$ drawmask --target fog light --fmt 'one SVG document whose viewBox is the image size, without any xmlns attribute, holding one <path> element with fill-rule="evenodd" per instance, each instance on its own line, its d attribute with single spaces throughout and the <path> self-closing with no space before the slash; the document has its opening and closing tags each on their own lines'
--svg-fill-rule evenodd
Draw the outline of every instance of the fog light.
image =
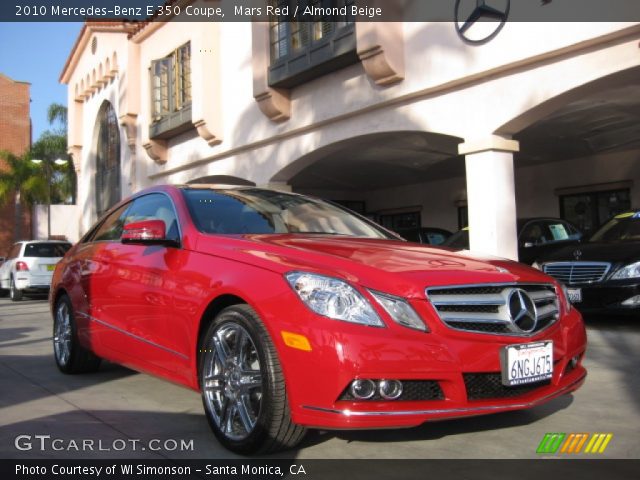
<svg viewBox="0 0 640 480">
<path fill-rule="evenodd" d="M 397 380 L 381 380 L 379 383 L 379 393 L 381 397 L 387 400 L 393 400 L 397 399 L 401 396 L 403 391 L 403 387 L 401 382 Z"/>
<path fill-rule="evenodd" d="M 353 381 L 350 387 L 350 391 L 353 397 L 359 400 L 363 400 L 370 399 L 375 394 L 376 390 L 376 384 L 372 380 L 368 379 L 361 379 Z"/>
<path fill-rule="evenodd" d="M 624 301 L 622 303 L 623 306 L 640 306 L 640 295 L 636 295 L 636 296 L 631 297 Z"/>
</svg>

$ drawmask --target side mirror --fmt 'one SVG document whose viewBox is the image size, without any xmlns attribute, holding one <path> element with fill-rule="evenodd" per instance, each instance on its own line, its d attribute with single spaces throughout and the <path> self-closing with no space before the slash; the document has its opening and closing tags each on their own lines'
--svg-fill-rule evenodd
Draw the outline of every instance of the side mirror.
<svg viewBox="0 0 640 480">
<path fill-rule="evenodd" d="M 161 245 L 174 245 L 175 242 L 166 238 L 165 223 L 161 220 L 146 220 L 142 221 L 128 223 L 124 226 L 121 241 L 124 244 Z"/>
</svg>

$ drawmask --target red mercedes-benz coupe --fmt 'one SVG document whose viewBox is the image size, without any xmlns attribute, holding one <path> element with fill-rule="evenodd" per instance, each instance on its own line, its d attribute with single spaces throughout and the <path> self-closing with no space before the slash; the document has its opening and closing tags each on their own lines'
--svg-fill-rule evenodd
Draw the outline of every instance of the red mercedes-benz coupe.
<svg viewBox="0 0 640 480">
<path fill-rule="evenodd" d="M 50 299 L 54 322 L 53 344 L 57 365 L 65 374 L 95 370 L 102 358 L 200 390 L 209 424 L 223 446 L 240 453 L 268 452 L 293 446 L 301 440 L 306 428 L 341 429 L 415 426 L 431 420 L 530 408 L 577 389 L 587 374 L 581 363 L 587 345 L 584 324 L 559 282 L 528 266 L 500 259 L 481 259 L 447 250 L 408 243 L 364 218 L 331 203 L 301 195 L 248 187 L 190 185 L 151 187 L 116 205 L 70 250 L 55 270 Z"/>
</svg>

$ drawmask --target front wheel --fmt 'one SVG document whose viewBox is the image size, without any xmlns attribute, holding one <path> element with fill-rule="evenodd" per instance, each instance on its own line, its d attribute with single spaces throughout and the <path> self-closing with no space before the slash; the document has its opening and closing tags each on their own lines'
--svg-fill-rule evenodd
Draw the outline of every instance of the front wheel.
<svg viewBox="0 0 640 480">
<path fill-rule="evenodd" d="M 23 295 L 21 290 L 17 288 L 13 277 L 11 277 L 10 282 L 10 299 L 15 302 L 22 300 Z"/>
<path fill-rule="evenodd" d="M 57 301 L 54 312 L 53 339 L 54 356 L 57 366 L 64 373 L 70 374 L 79 373 L 83 373 L 98 370 L 101 359 L 80 345 L 77 336 L 77 330 L 71 302 L 68 296 L 64 295 Z"/>
<path fill-rule="evenodd" d="M 205 334 L 201 343 L 200 366 L 199 372 L 203 403 L 207 418 L 215 436 L 229 450 L 242 454 L 265 453 L 291 448 L 301 440 L 305 433 L 305 429 L 291 421 L 284 379 L 274 346 L 262 322 L 254 310 L 247 305 L 235 305 L 225 309 L 215 318 Z"/>
</svg>

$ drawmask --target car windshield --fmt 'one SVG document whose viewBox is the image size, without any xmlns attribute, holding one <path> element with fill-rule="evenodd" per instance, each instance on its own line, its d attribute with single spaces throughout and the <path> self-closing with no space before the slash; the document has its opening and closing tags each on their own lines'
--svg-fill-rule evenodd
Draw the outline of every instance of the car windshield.
<svg viewBox="0 0 640 480">
<path fill-rule="evenodd" d="M 295 194 L 250 188 L 224 190 L 188 188 L 183 191 L 191 216 L 199 230 L 206 233 L 225 234 L 280 234 L 287 233 L 340 235 L 381 239 L 395 238 L 376 225 L 340 207 L 324 201 Z"/>
<path fill-rule="evenodd" d="M 52 258 L 63 257 L 71 247 L 71 245 L 66 243 L 31 243 L 26 245 L 24 255 L 24 257 L 41 257 Z"/>
<path fill-rule="evenodd" d="M 613 218 L 592 235 L 589 242 L 615 242 L 640 241 L 640 212 L 633 214 L 622 214 Z"/>
</svg>

